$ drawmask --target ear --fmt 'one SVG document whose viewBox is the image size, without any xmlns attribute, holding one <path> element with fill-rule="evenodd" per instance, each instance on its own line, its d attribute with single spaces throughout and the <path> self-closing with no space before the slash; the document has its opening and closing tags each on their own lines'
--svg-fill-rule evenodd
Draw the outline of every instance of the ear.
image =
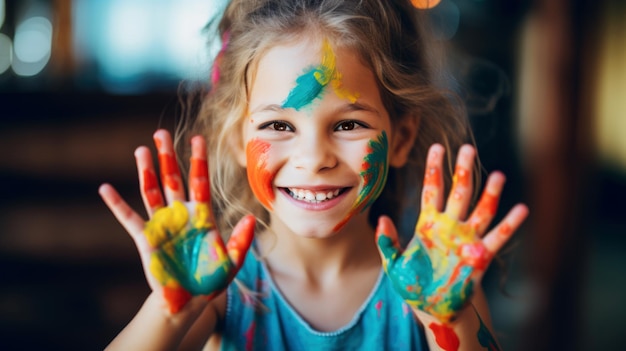
<svg viewBox="0 0 626 351">
<path fill-rule="evenodd" d="M 412 149 L 419 130 L 420 118 L 417 116 L 412 114 L 403 118 L 398 121 L 393 129 L 393 138 L 391 141 L 389 163 L 391 167 L 399 168 L 405 165 L 408 159 L 411 149 Z"/>
</svg>

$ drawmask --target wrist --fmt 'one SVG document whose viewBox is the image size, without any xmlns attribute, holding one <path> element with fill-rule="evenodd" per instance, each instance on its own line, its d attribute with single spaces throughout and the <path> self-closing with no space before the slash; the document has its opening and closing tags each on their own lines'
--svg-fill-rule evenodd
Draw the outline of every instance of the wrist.
<svg viewBox="0 0 626 351">
<path fill-rule="evenodd" d="M 154 309 L 162 316 L 164 321 L 169 324 L 175 326 L 181 326 L 193 323 L 194 320 L 199 316 L 209 303 L 209 299 L 203 296 L 192 297 L 181 309 L 174 313 L 170 309 L 167 302 L 160 293 L 153 291 L 145 302 Z"/>
</svg>

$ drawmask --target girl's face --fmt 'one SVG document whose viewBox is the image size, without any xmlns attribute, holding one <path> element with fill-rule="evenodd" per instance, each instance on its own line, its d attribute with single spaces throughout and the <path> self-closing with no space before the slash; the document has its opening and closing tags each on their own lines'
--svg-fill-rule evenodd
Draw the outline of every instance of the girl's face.
<svg viewBox="0 0 626 351">
<path fill-rule="evenodd" d="M 328 40 L 306 41 L 273 47 L 261 58 L 249 83 L 249 108 L 243 127 L 243 144 L 239 151 L 239 162 L 247 168 L 249 183 L 258 200 L 270 211 L 272 227 L 276 230 L 287 229 L 299 236 L 312 237 L 325 237 L 337 232 L 346 225 L 366 225 L 368 208 L 380 194 L 384 185 L 389 165 L 402 165 L 404 157 L 394 153 L 400 143 L 394 137 L 389 116 L 382 103 L 374 75 L 359 59 L 353 51 L 343 48 L 332 48 Z"/>
</svg>

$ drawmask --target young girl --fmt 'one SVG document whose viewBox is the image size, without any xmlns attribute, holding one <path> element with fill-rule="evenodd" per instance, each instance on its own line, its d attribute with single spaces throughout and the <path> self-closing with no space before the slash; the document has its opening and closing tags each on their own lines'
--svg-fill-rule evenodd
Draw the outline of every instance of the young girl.
<svg viewBox="0 0 626 351">
<path fill-rule="evenodd" d="M 152 292 L 134 319 L 108 347 L 125 350 L 220 348 L 224 350 L 445 350 L 498 349 L 491 330 L 488 308 L 479 282 L 492 258 L 526 217 L 527 207 L 518 204 L 488 233 L 505 180 L 501 173 L 491 173 L 476 207 L 471 211 L 475 149 L 462 143 L 471 139 L 467 124 L 450 97 L 437 88 L 421 15 L 408 0 L 233 0 L 227 7 L 219 26 L 224 45 L 213 67 L 214 81 L 192 130 L 190 168 L 187 195 L 169 133 L 161 129 L 154 134 L 160 166 L 161 192 L 149 149 L 141 146 L 135 152 L 143 200 L 151 219 L 146 222 L 107 183 L 100 188 L 100 195 L 136 243 Z M 394 225 L 409 208 L 420 213 L 407 247 L 402 249 Z M 444 162 L 458 149 L 449 197 L 443 199 L 451 177 Z M 415 188 L 422 183 L 420 205 L 409 203 Z"/>
</svg>

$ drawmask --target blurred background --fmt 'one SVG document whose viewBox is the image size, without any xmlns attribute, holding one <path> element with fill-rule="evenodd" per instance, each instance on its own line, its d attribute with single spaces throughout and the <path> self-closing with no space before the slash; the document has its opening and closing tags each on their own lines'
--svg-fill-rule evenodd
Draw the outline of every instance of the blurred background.
<svg viewBox="0 0 626 351">
<path fill-rule="evenodd" d="M 216 47 L 208 46 L 202 27 L 222 6 L 223 0 L 19 0 L 0 0 L 0 340 L 3 350 L 57 349 L 68 350 L 102 349 L 135 314 L 148 292 L 134 244 L 97 196 L 97 187 L 110 181 L 135 208 L 141 208 L 133 152 L 137 145 L 151 145 L 151 133 L 160 126 L 172 130 L 181 111 L 180 98 L 187 93 L 181 82 L 205 82 Z M 615 349 L 623 339 L 626 281 L 626 114 L 626 2 L 619 0 L 443 0 L 429 11 L 439 40 L 448 44 L 453 86 L 466 101 L 483 165 L 488 170 L 501 169 L 509 176 L 499 216 L 520 200 L 530 205 L 531 216 L 486 275 L 485 283 L 498 336 L 505 350 L 566 350 Z"/>
</svg>

